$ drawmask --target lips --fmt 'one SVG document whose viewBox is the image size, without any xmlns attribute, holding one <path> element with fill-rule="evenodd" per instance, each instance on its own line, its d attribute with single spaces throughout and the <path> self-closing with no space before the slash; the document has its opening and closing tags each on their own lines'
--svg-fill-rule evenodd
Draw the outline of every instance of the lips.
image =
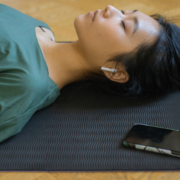
<svg viewBox="0 0 180 180">
<path fill-rule="evenodd" d="M 94 16 L 94 12 L 90 12 L 90 15 L 93 22 Z"/>
<path fill-rule="evenodd" d="M 98 10 L 94 11 L 96 12 L 90 12 L 90 15 L 93 22 L 98 12 Z"/>
<path fill-rule="evenodd" d="M 98 12 L 98 11 L 97 9 L 94 13 L 94 17 L 93 20 L 94 20 Z"/>
</svg>

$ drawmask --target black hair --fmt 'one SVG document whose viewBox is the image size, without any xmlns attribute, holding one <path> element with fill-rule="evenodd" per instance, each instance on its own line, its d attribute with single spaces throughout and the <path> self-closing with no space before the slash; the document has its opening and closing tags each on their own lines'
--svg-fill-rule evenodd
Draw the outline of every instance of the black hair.
<svg viewBox="0 0 180 180">
<path fill-rule="evenodd" d="M 175 19 L 169 20 L 164 16 L 159 14 L 154 14 L 149 16 L 153 18 L 160 24 L 160 32 L 155 42 L 152 44 L 143 43 L 132 51 L 127 53 L 123 53 L 111 58 L 107 62 L 113 61 L 116 62 L 115 70 L 119 63 L 123 63 L 127 72 L 130 77 L 127 83 L 120 83 L 112 81 L 104 75 L 104 74 L 101 70 L 98 72 L 85 72 L 86 80 L 86 84 L 91 85 L 99 91 L 116 95 L 120 96 L 124 96 L 132 98 L 142 98 L 147 97 L 151 95 L 165 93 L 172 91 L 170 90 L 180 89 L 180 28 L 172 21 Z M 81 85 L 85 85 L 84 83 Z"/>
</svg>

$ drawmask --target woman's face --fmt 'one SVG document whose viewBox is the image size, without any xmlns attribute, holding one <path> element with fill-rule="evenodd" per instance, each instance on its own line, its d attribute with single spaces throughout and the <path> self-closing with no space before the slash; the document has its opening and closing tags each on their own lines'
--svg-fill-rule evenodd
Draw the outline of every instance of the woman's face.
<svg viewBox="0 0 180 180">
<path fill-rule="evenodd" d="M 114 7 L 109 5 L 103 10 L 96 10 L 98 11 L 93 21 L 91 18 L 90 13 L 82 15 L 77 16 L 75 19 L 74 24 L 79 40 L 82 49 L 85 54 L 88 61 L 93 65 L 97 65 L 102 66 L 107 60 L 115 55 L 120 54 L 118 53 L 128 52 L 132 50 L 144 41 L 152 43 L 156 40 L 159 31 L 160 26 L 158 22 L 149 16 L 141 12 L 137 11 L 136 12 L 124 10 L 124 14 L 120 11 Z M 136 27 L 136 22 L 132 19 L 137 18 L 138 24 L 136 32 L 134 34 L 133 32 Z M 124 22 L 125 30 L 123 26 L 122 21 Z"/>
</svg>

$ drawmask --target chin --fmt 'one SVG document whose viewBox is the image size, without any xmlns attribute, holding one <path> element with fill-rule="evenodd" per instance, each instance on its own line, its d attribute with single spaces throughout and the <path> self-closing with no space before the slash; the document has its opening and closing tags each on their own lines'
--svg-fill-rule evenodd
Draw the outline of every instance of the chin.
<svg viewBox="0 0 180 180">
<path fill-rule="evenodd" d="M 83 20 L 84 20 L 82 17 L 82 15 L 80 15 L 76 17 L 74 21 L 74 27 L 76 31 L 78 38 L 81 33 L 81 31 L 82 27 L 83 29 L 82 24 L 84 24 Z"/>
</svg>

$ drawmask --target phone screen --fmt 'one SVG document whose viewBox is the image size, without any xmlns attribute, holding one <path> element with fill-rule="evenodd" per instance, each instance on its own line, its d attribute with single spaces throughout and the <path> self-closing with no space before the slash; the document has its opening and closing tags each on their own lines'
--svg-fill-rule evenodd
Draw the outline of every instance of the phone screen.
<svg viewBox="0 0 180 180">
<path fill-rule="evenodd" d="M 169 150 L 174 151 L 180 152 L 180 132 L 175 130 L 171 130 L 163 128 L 154 127 L 147 125 L 141 125 L 137 124 L 139 125 L 134 125 L 124 140 L 129 143 L 137 144 L 142 145 L 148 146 L 165 149 Z"/>
</svg>

